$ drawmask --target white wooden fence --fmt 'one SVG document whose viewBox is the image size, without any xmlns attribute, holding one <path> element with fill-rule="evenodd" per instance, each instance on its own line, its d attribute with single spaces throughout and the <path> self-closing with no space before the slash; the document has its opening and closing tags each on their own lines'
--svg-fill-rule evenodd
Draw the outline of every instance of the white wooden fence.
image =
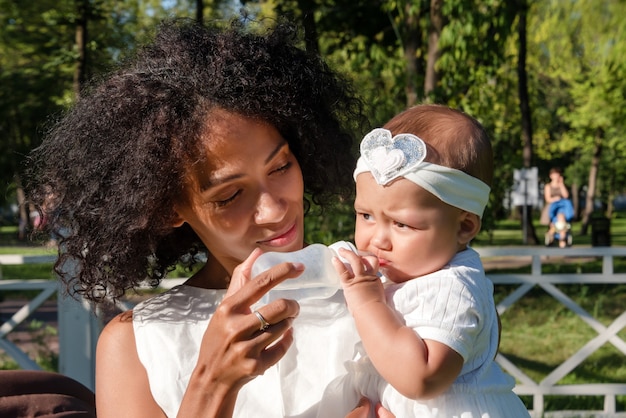
<svg viewBox="0 0 626 418">
<path fill-rule="evenodd" d="M 609 326 L 605 326 L 558 288 L 556 284 L 615 284 L 626 283 L 626 273 L 614 273 L 614 258 L 619 257 L 626 257 L 626 248 L 613 248 L 605 247 L 560 249 L 556 248 L 521 247 L 509 248 L 477 248 L 484 262 L 493 258 L 516 257 L 522 256 L 530 259 L 531 269 L 530 274 L 487 274 L 495 284 L 515 286 L 515 290 L 497 305 L 497 309 L 501 315 L 535 286 L 539 286 L 560 303 L 574 313 L 598 333 L 590 340 L 539 382 L 534 381 L 511 361 L 501 354 L 497 356 L 498 363 L 519 381 L 514 391 L 520 395 L 531 395 L 533 399 L 532 416 L 537 417 L 547 416 L 598 417 L 626 417 L 626 412 L 616 412 L 616 395 L 626 395 L 626 382 L 617 384 L 612 383 L 564 385 L 556 384 L 608 341 L 624 355 L 621 364 L 626 363 L 626 343 L 616 334 L 626 326 L 626 305 L 622 313 L 617 316 Z M 548 395 L 604 395 L 604 407 L 602 411 L 563 412 L 544 414 L 544 398 Z M 554 263 L 563 262 L 565 258 L 598 257 L 602 259 L 602 273 L 566 274 L 542 274 L 542 268 L 544 262 Z"/>
<path fill-rule="evenodd" d="M 610 325 L 606 326 L 557 288 L 556 284 L 615 284 L 626 283 L 626 273 L 614 273 L 614 258 L 626 257 L 626 247 L 567 248 L 517 247 L 490 248 L 476 248 L 486 263 L 501 259 L 515 258 L 525 260 L 531 265 L 531 273 L 515 274 L 489 274 L 489 278 L 496 284 L 516 287 L 496 308 L 501 315 L 534 287 L 539 286 L 559 302 L 577 315 L 597 332 L 596 336 L 539 382 L 534 381 L 511 361 L 500 353 L 497 358 L 498 363 L 519 381 L 514 391 L 520 395 L 529 395 L 533 397 L 532 417 L 626 417 L 626 412 L 616 412 L 616 395 L 626 395 L 626 383 L 613 383 L 562 385 L 556 384 L 594 352 L 608 342 L 617 348 L 625 356 L 622 362 L 626 363 L 626 343 L 617 335 L 626 325 L 626 308 Z M 80 303 L 72 299 L 57 296 L 59 314 L 59 371 L 74 378 L 93 390 L 94 384 L 95 345 L 102 325 L 86 303 Z M 16 312 L 10 319 L 0 326 L 0 347 L 24 369 L 39 369 L 38 365 L 18 347 L 7 339 L 7 335 L 30 316 L 44 302 L 58 291 L 55 281 L 44 280 L 0 280 L 0 292 L 21 289 L 40 290 L 39 294 Z M 544 398 L 551 395 L 600 395 L 604 397 L 604 407 L 602 411 L 565 411 L 544 413 Z M 597 257 L 602 259 L 602 272 L 578 274 L 542 274 L 543 262 L 580 257 Z M 54 257 L 0 256 L 0 277 L 2 264 L 40 263 L 53 261 Z M 174 279 L 165 281 L 163 287 L 168 288 L 180 282 Z M 132 307 L 127 304 L 124 309 Z"/>
</svg>

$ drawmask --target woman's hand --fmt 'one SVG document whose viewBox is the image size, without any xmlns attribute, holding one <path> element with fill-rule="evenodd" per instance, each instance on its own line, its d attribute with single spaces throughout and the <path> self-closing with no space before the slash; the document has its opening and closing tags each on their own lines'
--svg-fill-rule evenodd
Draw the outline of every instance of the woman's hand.
<svg viewBox="0 0 626 418">
<path fill-rule="evenodd" d="M 362 397 L 356 407 L 351 412 L 347 414 L 345 418 L 368 418 L 371 407 L 371 404 L 368 398 Z M 374 406 L 375 410 L 375 418 L 396 418 L 393 414 L 387 410 L 379 403 Z"/>
<path fill-rule="evenodd" d="M 287 278 L 297 277 L 305 267 L 299 263 L 282 263 L 262 273 L 251 281 L 250 276 L 252 264 L 262 252 L 255 249 L 249 258 L 234 270 L 229 288 L 224 299 L 217 308 L 204 334 L 198 360 L 185 395 L 179 416 L 231 416 L 237 394 L 243 385 L 264 372 L 283 356 L 293 341 L 291 324 L 299 312 L 299 306 L 295 300 L 278 299 L 261 307 L 256 310 L 269 325 L 264 328 L 260 317 L 251 311 L 250 307 L 272 288 Z M 190 409 L 182 409 L 188 405 Z"/>
<path fill-rule="evenodd" d="M 563 183 L 563 177 L 560 175 L 556 175 L 554 181 L 555 185 L 558 186 L 562 185 Z"/>
</svg>

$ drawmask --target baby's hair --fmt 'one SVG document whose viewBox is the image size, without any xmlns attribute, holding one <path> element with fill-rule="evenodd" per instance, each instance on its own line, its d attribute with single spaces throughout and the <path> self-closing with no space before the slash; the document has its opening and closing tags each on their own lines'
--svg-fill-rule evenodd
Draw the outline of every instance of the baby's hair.
<svg viewBox="0 0 626 418">
<path fill-rule="evenodd" d="M 156 285 L 181 258 L 196 255 L 205 249 L 197 234 L 187 225 L 173 229 L 174 205 L 184 199 L 184 174 L 188 167 L 203 158 L 201 144 L 213 109 L 220 109 L 274 125 L 288 143 L 302 169 L 306 192 L 315 203 L 325 205 L 336 195 L 350 196 L 353 136 L 364 122 L 361 103 L 355 98 L 348 83 L 336 74 L 318 57 L 299 48 L 296 30 L 289 24 L 278 24 L 263 34 L 253 34 L 239 21 L 224 29 L 203 26 L 190 20 L 176 20 L 162 24 L 154 41 L 140 50 L 137 56 L 88 90 L 48 134 L 42 145 L 31 154 L 28 162 L 29 198 L 46 218 L 45 230 L 60 233 L 59 258 L 54 268 L 72 293 L 77 292 L 94 301 L 102 301 L 108 296 L 116 298 L 145 282 Z"/>
<path fill-rule="evenodd" d="M 463 112 L 440 105 L 422 104 L 410 108 L 399 114 L 389 121 L 384 127 L 390 131 L 394 136 L 401 133 L 409 133 L 420 137 L 427 144 L 427 155 L 425 160 L 432 163 L 460 170 L 481 180 L 488 185 L 492 186 L 493 176 L 493 153 L 489 136 L 481 124 L 475 119 Z"/>
</svg>

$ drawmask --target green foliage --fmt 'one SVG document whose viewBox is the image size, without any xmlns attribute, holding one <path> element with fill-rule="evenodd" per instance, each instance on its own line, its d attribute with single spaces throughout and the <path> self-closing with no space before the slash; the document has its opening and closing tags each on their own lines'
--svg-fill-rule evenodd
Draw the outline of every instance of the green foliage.
<svg viewBox="0 0 626 418">
<path fill-rule="evenodd" d="M 72 48 L 74 38 L 66 36 L 67 26 L 51 17 L 55 9 L 62 13 L 64 9 L 62 4 L 53 1 L 23 2 L 0 0 L 0 185 L 0 205 L 6 196 L 11 196 L 4 187 L 12 182 L 24 155 L 39 142 L 39 131 L 41 123 L 52 114 L 59 110 L 59 106 L 64 100 L 67 90 L 71 85 L 71 66 L 67 65 L 72 58 L 65 47 Z"/>
<path fill-rule="evenodd" d="M 454 105 L 462 101 L 469 89 L 473 87 L 485 87 L 491 78 L 496 77 L 502 66 L 507 64 L 508 57 L 505 50 L 506 43 L 509 38 L 516 12 L 516 2 L 494 0 L 488 1 L 458 0 L 445 2 L 443 8 L 447 22 L 441 34 L 439 45 L 443 52 L 436 65 L 438 70 L 441 74 L 441 81 L 434 100 Z M 474 96 L 473 100 L 479 99 Z"/>
<path fill-rule="evenodd" d="M 352 202 L 338 203 L 333 209 L 323 212 L 317 207 L 311 208 L 305 218 L 305 242 L 310 243 L 322 243 L 328 245 L 338 241 L 349 241 L 354 242 L 354 234 L 355 216 Z"/>
<path fill-rule="evenodd" d="M 570 2 L 544 1 L 536 3 L 529 26 L 535 29 L 529 34 L 529 50 L 534 52 L 529 57 L 529 72 L 534 75 L 534 90 L 538 92 L 534 106 L 537 137 L 537 153 L 542 159 L 557 161 L 560 166 L 573 166 L 568 172 L 578 184 L 585 184 L 590 162 L 589 156 L 596 145 L 601 144 L 603 151 L 599 183 L 600 194 L 605 202 L 626 187 L 626 178 L 623 167 L 624 145 L 623 136 L 625 115 L 624 111 L 626 86 L 624 57 L 626 36 L 626 24 L 622 18 L 626 10 L 625 2 L 606 0 L 602 1 L 578 0 Z"/>
<path fill-rule="evenodd" d="M 431 97 L 423 97 L 424 71 L 429 48 L 430 0 L 383 0 L 376 2 L 341 0 L 247 0 L 241 2 L 251 19 L 287 17 L 302 23 L 305 16 L 314 16 L 314 35 L 320 50 L 332 67 L 344 73 L 354 84 L 366 106 L 371 126 L 380 126 L 406 106 L 408 85 L 417 85 L 418 99 L 458 107 L 481 121 L 491 135 L 495 153 L 496 180 L 484 221 L 485 229 L 508 214 L 502 203 L 512 183 L 512 171 L 522 165 L 521 134 L 517 76 L 518 41 L 516 29 L 518 12 L 526 3 L 501 0 L 450 0 L 442 3 L 443 27 L 439 41 L 440 55 L 436 64 L 438 83 Z M 626 22 L 626 4 L 620 0 L 528 1 L 528 43 L 527 64 L 535 158 L 543 179 L 552 165 L 566 167 L 566 180 L 579 186 L 587 183 L 592 148 L 600 130 L 603 151 L 598 182 L 599 196 L 607 202 L 626 188 L 626 143 L 623 139 L 626 103 Z M 14 177 L 25 154 L 39 142 L 47 121 L 74 100 L 72 85 L 76 60 L 75 27 L 82 14 L 73 0 L 27 2 L 12 0 L 0 0 L 0 185 L 0 199 L 15 199 Z M 125 0 L 90 0 L 81 4 L 88 5 L 88 76 L 95 77 L 135 50 L 136 46 L 151 35 L 157 22 L 166 16 L 195 17 L 195 1 Z M 238 14 L 237 3 L 220 0 L 204 0 L 204 20 L 227 19 Z M 410 40 L 415 42 L 414 56 L 407 56 L 404 48 Z M 417 69 L 412 79 L 407 78 L 408 59 Z M 320 221 L 319 228 L 331 228 Z"/>
<path fill-rule="evenodd" d="M 167 16 L 193 16 L 194 2 L 164 2 L 157 0 L 126 0 L 122 2 L 110 0 L 89 0 L 82 2 L 71 0 L 46 0 L 30 1 L 0 0 L 0 204 L 4 204 L 7 198 L 15 201 L 15 189 L 14 176 L 21 171 L 21 164 L 26 154 L 40 143 L 42 134 L 47 128 L 46 124 L 74 101 L 74 81 L 78 52 L 75 44 L 77 27 L 81 19 L 87 18 L 86 66 L 85 71 L 87 80 L 97 77 L 127 55 L 131 54 L 139 44 L 152 34 L 157 23 Z M 222 2 L 216 2 L 216 10 L 225 13 L 229 12 Z M 216 13 L 207 17 L 217 17 Z"/>
</svg>

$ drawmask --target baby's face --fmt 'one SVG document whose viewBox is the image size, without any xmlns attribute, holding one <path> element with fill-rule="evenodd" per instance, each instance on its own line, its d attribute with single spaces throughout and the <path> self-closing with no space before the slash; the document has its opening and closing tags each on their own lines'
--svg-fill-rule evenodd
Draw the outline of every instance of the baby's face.
<svg viewBox="0 0 626 418">
<path fill-rule="evenodd" d="M 466 246 L 461 237 L 461 224 L 467 212 L 444 203 L 436 197 L 411 181 L 401 178 L 385 186 L 378 185 L 369 171 L 357 176 L 355 205 L 356 217 L 355 242 L 358 250 L 373 252 L 379 258 L 381 272 L 391 281 L 399 283 L 439 270 L 449 262 L 457 252 Z"/>
</svg>

